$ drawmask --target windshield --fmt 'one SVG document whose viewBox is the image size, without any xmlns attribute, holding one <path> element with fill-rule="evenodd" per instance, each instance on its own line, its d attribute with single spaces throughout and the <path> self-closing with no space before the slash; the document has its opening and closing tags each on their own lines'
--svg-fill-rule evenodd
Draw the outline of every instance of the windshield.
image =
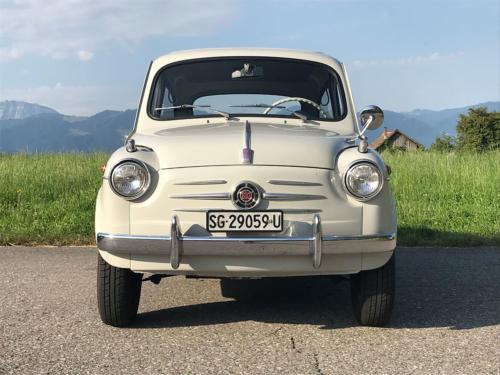
<svg viewBox="0 0 500 375">
<path fill-rule="evenodd" d="M 150 114 L 153 118 L 162 120 L 223 115 L 293 117 L 316 120 L 338 121 L 345 117 L 346 111 L 344 93 L 337 74 L 330 68 L 321 64 L 298 60 L 269 58 L 221 58 L 174 64 L 163 69 L 156 77 L 149 107 Z"/>
</svg>

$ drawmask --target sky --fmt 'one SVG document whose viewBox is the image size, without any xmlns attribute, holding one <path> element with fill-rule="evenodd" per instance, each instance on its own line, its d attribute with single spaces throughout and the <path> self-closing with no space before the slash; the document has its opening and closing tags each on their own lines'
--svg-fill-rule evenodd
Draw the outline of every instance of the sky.
<svg viewBox="0 0 500 375">
<path fill-rule="evenodd" d="M 357 110 L 371 103 L 396 112 L 416 109 L 444 109 L 500 100 L 500 0 L 332 0 L 152 0 L 132 1 L 108 0 L 0 0 L 0 100 L 20 100 L 48 106 L 68 115 L 91 115 L 106 109 L 120 110 L 136 108 L 149 62 L 157 57 L 175 50 L 214 47 L 269 47 L 302 49 L 322 52 L 345 62 Z"/>
</svg>

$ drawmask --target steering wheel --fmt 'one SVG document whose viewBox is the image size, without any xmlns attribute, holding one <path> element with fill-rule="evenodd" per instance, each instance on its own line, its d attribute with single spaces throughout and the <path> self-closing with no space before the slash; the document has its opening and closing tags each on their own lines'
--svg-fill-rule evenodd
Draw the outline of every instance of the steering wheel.
<svg viewBox="0 0 500 375">
<path fill-rule="evenodd" d="M 289 97 L 287 98 L 281 99 L 272 104 L 267 108 L 264 110 L 263 114 L 268 114 L 272 109 L 280 104 L 287 102 L 294 101 L 301 101 L 311 105 L 317 109 L 322 114 L 324 118 L 327 118 L 327 116 L 323 109 L 318 104 L 311 100 L 305 98 L 299 97 Z"/>
</svg>

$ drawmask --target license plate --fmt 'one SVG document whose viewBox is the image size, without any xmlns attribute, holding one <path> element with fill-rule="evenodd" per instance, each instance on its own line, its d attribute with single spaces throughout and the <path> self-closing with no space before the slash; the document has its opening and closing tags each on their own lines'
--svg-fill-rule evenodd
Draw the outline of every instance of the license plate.
<svg viewBox="0 0 500 375">
<path fill-rule="evenodd" d="M 253 211 L 249 212 L 235 211 L 208 211 L 206 218 L 206 227 L 208 231 L 213 232 L 278 232 L 283 230 L 283 211 Z"/>
</svg>

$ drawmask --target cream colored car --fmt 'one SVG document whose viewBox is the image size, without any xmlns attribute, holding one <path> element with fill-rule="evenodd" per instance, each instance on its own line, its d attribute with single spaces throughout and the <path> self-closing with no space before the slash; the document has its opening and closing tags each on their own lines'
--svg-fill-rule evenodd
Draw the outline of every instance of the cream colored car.
<svg viewBox="0 0 500 375">
<path fill-rule="evenodd" d="M 321 53 L 275 49 L 204 49 L 171 53 L 152 62 L 147 75 L 134 126 L 123 147 L 114 152 L 107 163 L 97 200 L 95 222 L 98 257 L 98 303 L 102 321 L 113 326 L 128 326 L 136 317 L 144 273 L 154 282 L 171 275 L 221 278 L 222 295 L 234 298 L 246 292 L 234 287 L 243 278 L 255 278 L 350 274 L 353 310 L 358 321 L 365 325 L 383 325 L 388 321 L 392 309 L 394 292 L 396 218 L 394 197 L 389 185 L 388 169 L 379 154 L 369 148 L 363 131 L 377 128 L 383 121 L 383 114 L 379 107 L 371 106 L 361 111 L 359 126 L 344 64 Z"/>
</svg>

